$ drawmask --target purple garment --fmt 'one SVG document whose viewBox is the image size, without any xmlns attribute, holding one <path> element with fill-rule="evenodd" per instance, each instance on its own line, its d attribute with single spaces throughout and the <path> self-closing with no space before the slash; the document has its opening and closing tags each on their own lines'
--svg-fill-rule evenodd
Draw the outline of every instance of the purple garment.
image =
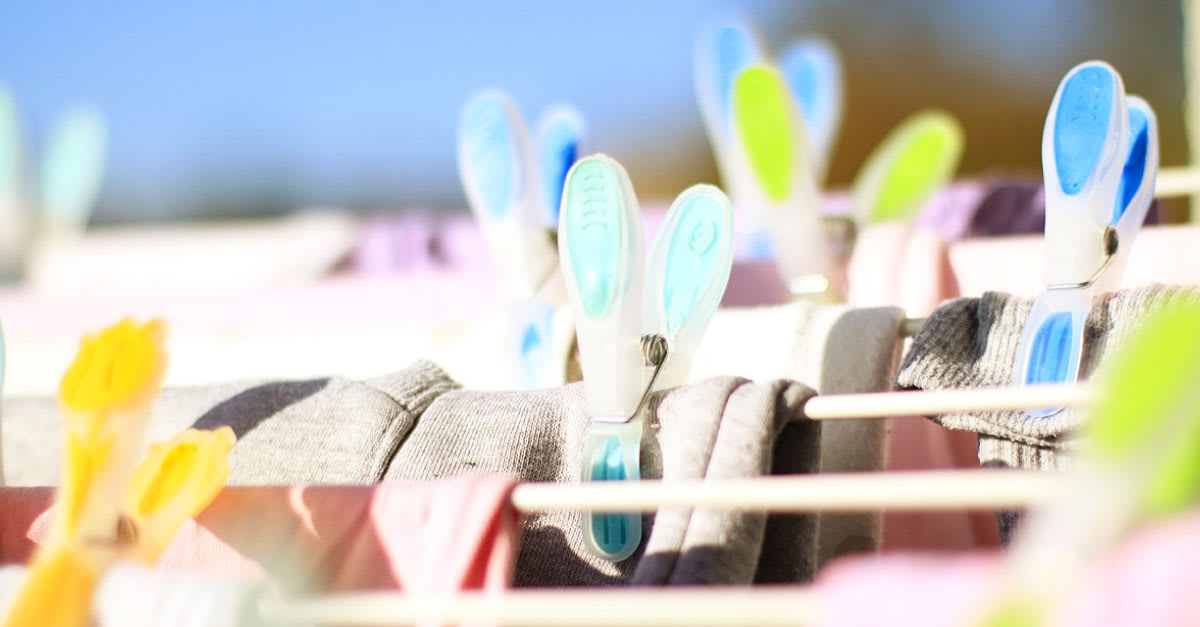
<svg viewBox="0 0 1200 627">
<path fill-rule="evenodd" d="M 353 268 L 362 275 L 375 276 L 420 269 L 427 269 L 436 265 L 435 234 L 429 214 L 423 211 L 412 211 L 397 215 L 376 216 L 367 221 L 361 233 L 359 243 L 353 255 Z"/>
<path fill-rule="evenodd" d="M 949 185 L 931 199 L 917 217 L 916 226 L 929 228 L 939 232 L 947 242 L 957 241 L 965 236 L 975 210 L 987 193 L 987 185 L 977 181 L 967 181 Z"/>
<path fill-rule="evenodd" d="M 989 182 L 966 182 L 952 185 L 930 202 L 917 220 L 917 224 L 937 229 L 947 241 L 956 241 L 967 238 L 1025 234 L 1040 234 L 1044 232 L 1045 198 L 1042 184 L 1035 181 L 998 180 Z M 1160 202 L 1156 199 L 1152 202 L 1144 224 L 1157 224 L 1161 221 Z"/>
</svg>

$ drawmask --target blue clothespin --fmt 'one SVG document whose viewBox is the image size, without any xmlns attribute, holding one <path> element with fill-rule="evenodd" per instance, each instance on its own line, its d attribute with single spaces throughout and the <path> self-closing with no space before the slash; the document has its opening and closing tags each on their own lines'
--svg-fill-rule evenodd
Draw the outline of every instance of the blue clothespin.
<svg viewBox="0 0 1200 627">
<path fill-rule="evenodd" d="M 577 160 L 588 153 L 587 130 L 581 114 L 569 105 L 555 105 L 546 111 L 540 119 L 536 140 L 538 173 L 541 190 L 542 210 L 547 228 L 557 229 L 563 189 L 567 173 Z"/>
<path fill-rule="evenodd" d="M 843 109 L 843 79 L 840 58 L 832 43 L 821 37 L 811 36 L 792 42 L 778 57 L 779 70 L 785 78 L 795 98 L 806 126 L 808 153 L 815 180 L 820 184 L 824 182 L 833 146 L 839 132 Z"/>
<path fill-rule="evenodd" d="M 1126 97 L 1120 75 L 1106 63 L 1091 60 L 1070 70 L 1059 86 L 1047 118 L 1042 145 L 1046 203 L 1046 288 L 1035 300 L 1021 338 L 1014 383 L 1021 385 L 1077 381 L 1083 350 L 1084 323 L 1094 296 L 1119 286 L 1129 253 L 1151 203 L 1159 161 L 1156 117 L 1147 103 L 1136 96 Z M 1029 411 L 1033 416 L 1051 416 L 1062 408 Z"/>
<path fill-rule="evenodd" d="M 521 388 L 538 388 L 561 384 L 563 369 L 557 363 L 553 327 L 558 300 L 549 288 L 557 270 L 558 258 L 551 232 L 546 227 L 539 197 L 537 169 L 534 165 L 524 124 L 511 100 L 503 92 L 483 92 L 469 100 L 462 114 L 459 127 L 458 160 L 460 174 L 469 202 L 496 259 L 509 307 L 508 351 L 514 362 L 512 384 Z"/>
<path fill-rule="evenodd" d="M 682 193 L 670 209 L 654 245 L 648 269 L 643 270 L 644 244 L 637 200 L 625 170 L 608 156 L 593 155 L 579 161 L 567 175 L 560 218 L 559 249 L 568 296 L 574 314 L 588 412 L 593 419 L 586 430 L 582 460 L 582 480 L 639 480 L 643 411 L 651 391 L 686 381 L 690 358 L 723 294 L 732 262 L 732 212 L 726 196 L 712 186 L 696 186 Z M 586 544 L 595 555 L 618 562 L 632 555 L 642 540 L 640 513 L 584 514 L 581 523 Z"/>
</svg>

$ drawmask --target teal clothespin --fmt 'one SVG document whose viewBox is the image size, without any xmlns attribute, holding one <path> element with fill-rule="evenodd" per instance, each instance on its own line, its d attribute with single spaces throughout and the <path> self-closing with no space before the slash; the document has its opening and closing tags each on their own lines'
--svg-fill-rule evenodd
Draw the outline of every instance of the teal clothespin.
<svg viewBox="0 0 1200 627">
<path fill-rule="evenodd" d="M 732 211 L 724 194 L 712 186 L 696 186 L 682 193 L 670 209 L 654 245 L 648 269 L 643 269 L 644 246 L 638 203 L 627 174 L 617 162 L 602 154 L 581 159 L 568 173 L 560 216 L 559 251 L 569 299 L 574 314 L 587 407 L 591 420 L 585 434 L 581 469 L 583 481 L 639 480 L 644 408 L 652 390 L 685 382 L 691 356 L 723 294 L 732 262 Z M 587 546 L 596 555 L 616 562 L 634 554 L 641 541 L 641 515 L 636 513 L 585 513 L 580 524 Z"/>
<path fill-rule="evenodd" d="M 1092 60 L 1070 70 L 1059 86 L 1047 118 L 1042 147 L 1046 203 L 1046 289 L 1036 297 L 1020 342 L 1015 384 L 1020 385 L 1077 381 L 1083 350 L 1084 323 L 1094 295 L 1119 286 L 1127 258 L 1152 200 L 1159 160 L 1156 117 L 1147 103 L 1136 96 L 1126 97 L 1120 75 L 1108 64 Z M 1052 416 L 1062 408 L 1029 411 L 1034 416 Z"/>
<path fill-rule="evenodd" d="M 80 235 L 85 230 L 92 214 L 102 181 L 104 168 L 107 132 L 103 116 L 95 108 L 77 107 L 64 113 L 50 133 L 45 153 L 41 178 L 41 204 L 44 221 L 50 233 Z"/>
</svg>

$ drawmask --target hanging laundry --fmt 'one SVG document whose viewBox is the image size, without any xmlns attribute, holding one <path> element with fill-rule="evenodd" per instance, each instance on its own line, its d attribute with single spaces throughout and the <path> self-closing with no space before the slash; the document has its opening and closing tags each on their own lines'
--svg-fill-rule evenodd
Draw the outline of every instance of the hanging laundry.
<svg viewBox="0 0 1200 627">
<path fill-rule="evenodd" d="M 982 238 L 1007 235 L 1040 234 L 1044 232 L 1045 202 L 1044 190 L 1040 181 L 999 178 L 988 180 L 958 182 L 948 186 L 928 202 L 916 221 L 916 225 L 935 229 L 949 242 L 972 238 Z M 1143 224 L 1153 225 L 1162 223 L 1163 200 L 1153 199 Z"/>
<path fill-rule="evenodd" d="M 929 390 L 1003 386 L 1011 384 L 1017 359 L 1018 344 L 1032 305 L 1031 301 L 997 293 L 988 293 L 980 298 L 962 298 L 945 303 L 930 316 L 912 342 L 897 375 L 897 388 Z M 1072 453 L 1078 445 L 1071 436 L 1084 417 L 1081 411 L 1065 409 L 1049 418 L 1037 417 L 1021 411 L 947 414 L 930 418 L 945 427 L 979 433 L 979 461 L 982 466 L 1053 470 L 1072 467 Z M 1147 312 L 1178 299 L 1200 299 L 1200 291 L 1156 286 L 1100 295 L 1086 318 L 1084 329 L 1085 345 L 1080 377 L 1089 378 L 1102 364 L 1105 355 L 1137 327 Z M 1016 519 L 1009 513 L 999 519 L 1002 540 L 1006 540 Z"/>
<path fill-rule="evenodd" d="M 521 518 L 509 501 L 514 482 L 503 477 L 461 476 L 440 481 L 400 482 L 369 486 L 258 486 L 227 489 L 193 521 L 185 523 L 156 564 L 156 570 L 264 584 L 292 593 L 376 590 L 400 590 L 432 594 L 471 590 L 500 590 L 510 586 Z M 54 512 L 44 510 L 50 501 L 50 488 L 0 488 L 0 503 L 6 514 L 3 562 L 22 561 L 46 535 Z M 21 538 L 13 537 L 19 528 L 25 528 Z"/>
<path fill-rule="evenodd" d="M 693 362 L 692 381 L 720 375 L 736 375 L 763 382 L 784 378 L 797 381 L 823 394 L 882 392 L 890 389 L 900 351 L 900 324 L 904 313 L 897 307 L 858 308 L 799 301 L 779 306 L 717 310 Z M 884 466 L 886 423 L 879 420 L 838 420 L 821 426 L 821 473 L 882 470 Z M 818 566 L 839 555 L 878 550 L 880 540 L 880 514 L 871 512 L 839 513 L 820 513 Z"/>
<path fill-rule="evenodd" d="M 930 228 L 900 223 L 870 224 L 860 232 L 847 270 L 849 303 L 859 306 L 901 305 L 911 319 L 928 316 L 942 301 L 958 296 L 958 285 L 950 266 L 947 244 L 940 233 Z M 883 550 L 920 549 L 960 550 L 998 544 L 995 520 L 987 512 L 947 511 L 888 511 L 883 516 L 882 546 Z M 977 438 L 971 433 L 951 431 L 930 422 L 899 417 L 888 420 L 885 467 L 890 470 L 925 470 L 943 468 L 977 469 Z"/>
<path fill-rule="evenodd" d="M 758 572 L 767 577 L 796 581 L 811 578 L 814 523 L 811 516 L 792 517 L 790 526 L 768 529 L 767 517 L 761 513 L 666 510 L 643 518 L 643 546 L 630 559 L 614 564 L 588 551 L 579 529 L 578 512 L 548 512 L 527 518 L 516 573 L 517 586 L 608 585 L 627 583 L 658 584 L 751 583 Z M 786 472 L 816 472 L 820 425 L 810 422 L 789 423 L 812 392 L 803 385 L 778 381 L 766 385 L 727 376 L 668 390 L 651 398 L 641 452 L 642 478 L 672 480 L 761 476 L 774 470 Z M 579 482 L 583 439 L 589 421 L 581 385 L 528 392 L 490 393 L 456 390 L 443 393 L 426 408 L 388 468 L 385 480 L 409 480 L 448 476 L 465 471 L 512 474 L 525 481 Z"/>
</svg>

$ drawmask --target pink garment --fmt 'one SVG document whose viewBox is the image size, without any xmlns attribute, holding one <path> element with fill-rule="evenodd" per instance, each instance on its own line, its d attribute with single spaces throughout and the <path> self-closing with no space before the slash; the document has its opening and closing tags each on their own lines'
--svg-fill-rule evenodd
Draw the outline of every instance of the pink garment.
<svg viewBox="0 0 1200 627">
<path fill-rule="evenodd" d="M 814 587 L 819 609 L 813 627 L 905 626 L 948 627 L 976 624 L 1002 591 L 1003 557 L 998 553 L 982 553 L 964 557 L 939 558 L 927 556 L 899 555 L 839 560 L 822 571 Z M 1061 595 L 1047 626 L 1061 627 L 1191 626 L 1200 622 L 1200 596 L 1195 593 L 1195 581 L 1200 575 L 1200 514 L 1193 513 L 1174 520 L 1142 529 L 1075 579 Z"/>
<path fill-rule="evenodd" d="M 957 285 L 948 260 L 946 243 L 939 233 L 931 229 L 900 224 L 883 224 L 867 227 L 860 232 L 847 270 L 849 304 L 856 306 L 901 305 L 910 317 L 925 317 L 944 300 L 957 296 Z M 886 551 L 905 550 L 958 550 L 997 545 L 999 541 L 995 520 L 989 512 L 946 511 L 936 512 L 909 511 L 885 511 L 883 517 L 882 549 Z M 952 431 L 918 417 L 896 417 L 889 419 L 885 464 L 887 470 L 965 469 L 978 468 L 976 436 L 972 433 Z"/>
<path fill-rule="evenodd" d="M 464 476 L 439 481 L 388 483 L 371 486 L 289 486 L 227 487 L 197 519 L 184 525 L 157 565 L 161 570 L 271 582 L 289 592 L 304 593 L 373 590 L 399 590 L 422 593 L 447 593 L 462 590 L 498 591 L 509 587 L 521 521 L 508 500 L 515 483 L 502 477 Z M 4 563 L 25 562 L 48 528 L 51 512 L 45 509 L 52 500 L 52 488 L 2 488 L 0 494 L 4 524 L 0 528 Z M 23 528 L 25 537 L 15 536 Z"/>
</svg>

